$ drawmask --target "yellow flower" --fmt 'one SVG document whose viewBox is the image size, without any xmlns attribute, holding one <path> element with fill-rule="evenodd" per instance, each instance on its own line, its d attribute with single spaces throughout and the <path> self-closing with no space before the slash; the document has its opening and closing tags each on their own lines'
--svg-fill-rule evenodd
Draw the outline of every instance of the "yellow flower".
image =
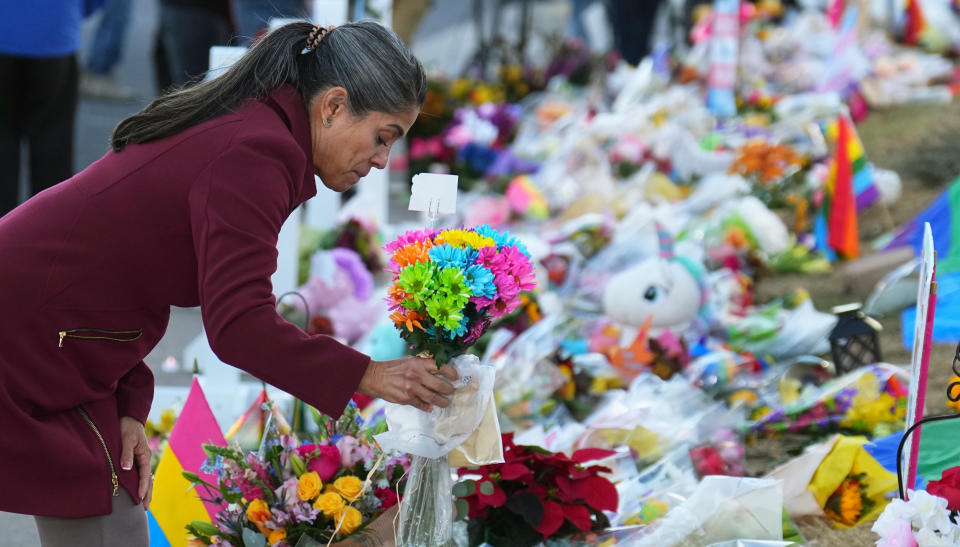
<svg viewBox="0 0 960 547">
<path fill-rule="evenodd" d="M 206 547 L 207 544 L 202 541 L 202 540 L 194 538 L 192 538 L 187 540 L 187 542 L 186 546 L 189 547 Z"/>
<path fill-rule="evenodd" d="M 444 231 L 437 236 L 437 244 L 446 243 L 454 247 L 464 248 L 468 246 L 476 250 L 486 247 L 495 247 L 496 243 L 493 239 L 470 231 L 456 229 L 454 230 L 448 230 Z"/>
<path fill-rule="evenodd" d="M 171 409 L 164 409 L 161 414 L 161 422 L 157 429 L 163 433 L 169 433 L 171 432 L 176 420 L 175 412 Z"/>
<path fill-rule="evenodd" d="M 333 489 L 341 495 L 347 500 L 351 502 L 355 501 L 359 496 L 363 486 L 362 481 L 357 477 L 348 475 L 335 480 L 333 484 Z"/>
<path fill-rule="evenodd" d="M 267 541 L 269 545 L 273 546 L 286 539 L 287 534 L 285 529 L 278 529 L 276 530 L 272 530 L 268 536 Z"/>
<path fill-rule="evenodd" d="M 856 483 L 850 483 L 846 489 L 842 492 L 840 501 L 841 517 L 846 524 L 853 525 L 859 519 L 862 508 L 862 502 L 860 488 Z"/>
<path fill-rule="evenodd" d="M 310 501 L 317 497 L 321 490 L 323 485 L 321 480 L 316 472 L 313 471 L 302 474 L 298 481 L 298 489 L 297 491 L 299 499 L 303 501 Z"/>
<path fill-rule="evenodd" d="M 465 78 L 458 78 L 452 83 L 450 90 L 451 95 L 457 99 L 461 99 L 467 96 L 471 88 L 471 83 L 469 79 Z"/>
<path fill-rule="evenodd" d="M 259 527 L 271 518 L 270 509 L 266 502 L 262 499 L 258 498 L 250 502 L 246 510 L 246 515 L 248 519 Z"/>
<path fill-rule="evenodd" d="M 331 518 L 345 506 L 345 500 L 337 493 L 332 491 L 321 494 L 316 500 L 313 505 L 313 507 L 320 510 L 326 517 Z"/>
<path fill-rule="evenodd" d="M 334 518 L 335 522 L 340 525 L 340 532 L 344 534 L 350 534 L 362 525 L 362 515 L 355 507 L 347 506 L 337 512 Z"/>
</svg>

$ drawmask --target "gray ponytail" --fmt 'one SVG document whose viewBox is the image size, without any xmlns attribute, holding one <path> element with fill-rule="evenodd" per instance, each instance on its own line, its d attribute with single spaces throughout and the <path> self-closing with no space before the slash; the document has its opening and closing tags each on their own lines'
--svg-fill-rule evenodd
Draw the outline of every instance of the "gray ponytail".
<svg viewBox="0 0 960 547">
<path fill-rule="evenodd" d="M 348 106 L 353 116 L 362 117 L 371 112 L 399 113 L 420 109 L 425 101 L 427 85 L 422 65 L 392 31 L 375 22 L 363 21 L 339 26 L 327 34 L 315 49 L 302 54 L 313 25 L 306 22 L 290 23 L 268 34 L 222 75 L 210 81 L 173 91 L 156 99 L 142 111 L 120 122 L 109 139 L 112 149 L 119 153 L 128 143 L 143 143 L 172 135 L 236 109 L 247 99 L 262 99 L 279 86 L 289 83 L 295 86 L 306 104 L 318 93 L 335 86 L 346 88 L 348 95 Z"/>
</svg>

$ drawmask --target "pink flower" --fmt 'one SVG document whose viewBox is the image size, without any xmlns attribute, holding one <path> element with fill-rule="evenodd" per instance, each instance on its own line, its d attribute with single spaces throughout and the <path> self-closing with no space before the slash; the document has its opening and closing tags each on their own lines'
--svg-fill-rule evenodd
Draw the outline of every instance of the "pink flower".
<svg viewBox="0 0 960 547">
<path fill-rule="evenodd" d="M 288 508 L 292 507 L 300 501 L 297 494 L 298 480 L 296 477 L 292 477 L 284 482 L 275 492 L 276 496 L 281 502 L 283 506 Z"/>
<path fill-rule="evenodd" d="M 507 271 L 507 265 L 503 256 L 496 247 L 485 247 L 479 250 L 477 259 L 475 261 L 476 264 L 480 264 L 488 268 L 495 276 L 503 274 Z"/>
<path fill-rule="evenodd" d="M 373 453 L 369 446 L 361 443 L 353 436 L 345 435 L 336 443 L 341 455 L 341 466 L 351 468 L 358 462 L 368 461 L 373 459 Z"/>
<path fill-rule="evenodd" d="M 473 322 L 466 337 L 465 336 L 464 342 L 468 344 L 472 343 L 481 337 L 490 325 L 491 321 L 487 317 L 483 317 Z"/>
<path fill-rule="evenodd" d="M 242 478 L 235 482 L 235 484 L 241 491 L 243 498 L 247 500 L 252 500 L 264 497 L 263 489 L 259 486 L 245 479 Z"/>
<path fill-rule="evenodd" d="M 874 530 L 880 533 L 881 539 L 877 543 L 877 547 L 917 547 L 918 544 L 914 535 L 910 521 L 899 519 L 888 523 L 883 530 Z"/>
<path fill-rule="evenodd" d="M 312 444 L 307 444 L 298 448 L 298 453 L 306 462 L 307 470 L 317 472 L 321 480 L 325 482 L 329 481 L 336 473 L 340 467 L 341 456 L 339 451 L 336 446 L 325 444 L 320 445 Z"/>
<path fill-rule="evenodd" d="M 381 501 L 381 507 L 385 510 L 396 505 L 399 501 L 398 494 L 393 490 L 389 488 L 379 488 L 374 491 L 375 496 Z"/>
<path fill-rule="evenodd" d="M 428 239 L 432 240 L 437 233 L 437 230 L 409 230 L 399 236 L 394 240 L 384 245 L 383 249 L 391 256 L 398 250 L 414 242 L 421 242 Z"/>
</svg>

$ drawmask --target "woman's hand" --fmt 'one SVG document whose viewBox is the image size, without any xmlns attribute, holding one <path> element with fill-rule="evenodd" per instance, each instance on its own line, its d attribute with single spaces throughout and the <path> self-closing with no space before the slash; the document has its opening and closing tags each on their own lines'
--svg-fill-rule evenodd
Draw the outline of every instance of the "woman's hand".
<svg viewBox="0 0 960 547">
<path fill-rule="evenodd" d="M 407 357 L 389 361 L 371 361 L 363 377 L 357 390 L 361 393 L 396 403 L 412 405 L 426 412 L 430 412 L 431 404 L 446 408 L 449 404 L 448 396 L 454 394 L 454 387 L 440 375 L 454 382 L 458 377 L 456 370 L 448 364 L 437 369 L 434 360 L 418 357 Z"/>
<path fill-rule="evenodd" d="M 139 478 L 138 494 L 144 505 L 144 510 L 148 509 L 152 499 L 153 479 L 150 468 L 151 452 L 148 446 L 145 434 L 144 425 L 134 418 L 123 415 L 120 419 L 120 425 L 122 442 L 121 459 L 121 469 L 126 470 L 131 469 L 135 461 L 137 467 Z"/>
</svg>

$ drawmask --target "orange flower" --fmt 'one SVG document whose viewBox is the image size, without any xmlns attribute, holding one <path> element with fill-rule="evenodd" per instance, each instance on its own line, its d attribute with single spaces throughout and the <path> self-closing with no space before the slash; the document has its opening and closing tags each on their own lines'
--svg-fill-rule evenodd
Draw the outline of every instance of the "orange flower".
<svg viewBox="0 0 960 547">
<path fill-rule="evenodd" d="M 405 326 L 407 330 L 412 332 L 414 325 L 421 330 L 425 330 L 419 320 L 423 319 L 417 312 L 403 308 L 399 308 L 390 315 L 390 318 L 398 327 Z"/>
<path fill-rule="evenodd" d="M 402 290 L 396 283 L 392 283 L 388 289 L 388 296 L 392 302 L 400 304 L 410 296 Z"/>
<path fill-rule="evenodd" d="M 425 241 L 412 243 L 401 248 L 394 253 L 393 258 L 401 268 L 412 264 L 429 261 L 429 250 L 433 245 L 432 241 L 428 240 L 423 240 Z"/>
</svg>

